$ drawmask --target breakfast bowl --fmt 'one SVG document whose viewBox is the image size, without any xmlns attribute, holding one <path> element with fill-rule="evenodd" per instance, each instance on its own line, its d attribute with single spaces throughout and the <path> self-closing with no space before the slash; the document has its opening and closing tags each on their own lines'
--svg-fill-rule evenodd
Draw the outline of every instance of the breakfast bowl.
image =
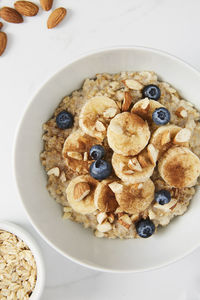
<svg viewBox="0 0 200 300">
<path fill-rule="evenodd" d="M 0 226 L 1 262 L 1 280 L 2 296 L 7 296 L 13 299 L 16 297 L 20 299 L 29 299 L 34 300 L 41 299 L 44 287 L 45 279 L 45 275 L 44 264 L 40 248 L 39 247 L 36 242 L 30 234 L 24 229 L 20 226 L 10 222 L 2 220 L 0 220 Z"/>
<path fill-rule="evenodd" d="M 199 218 L 200 204 L 198 200 L 199 190 L 195 193 L 188 210 L 182 217 L 177 217 L 165 228 L 159 229 L 157 233 L 148 239 L 99 239 L 93 235 L 91 230 L 85 229 L 79 224 L 61 218 L 62 214 L 61 206 L 50 197 L 46 188 L 47 178 L 40 161 L 40 154 L 43 150 L 42 133 L 43 135 L 42 125 L 52 116 L 55 109 L 64 96 L 69 95 L 72 91 L 80 89 L 85 78 L 94 78 L 97 73 L 118 73 L 122 71 L 138 71 L 151 70 L 158 74 L 160 80 L 164 81 L 175 87 L 182 97 L 194 104 L 196 108 L 200 108 L 199 98 L 197 93 L 200 82 L 200 73 L 192 67 L 175 57 L 160 51 L 141 47 L 117 47 L 113 48 L 97 51 L 84 56 L 67 65 L 48 80 L 39 90 L 29 103 L 24 113 L 17 131 L 14 148 L 14 173 L 20 197 L 32 224 L 44 239 L 55 249 L 60 253 L 73 261 L 96 270 L 112 272 L 135 272 L 149 270 L 163 266 L 176 261 L 197 248 L 200 243 L 200 229 Z"/>
</svg>

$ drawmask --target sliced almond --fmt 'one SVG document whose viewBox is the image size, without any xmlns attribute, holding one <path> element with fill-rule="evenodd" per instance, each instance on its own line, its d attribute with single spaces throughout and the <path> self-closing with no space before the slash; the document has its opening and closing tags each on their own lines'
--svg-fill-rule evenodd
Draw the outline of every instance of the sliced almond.
<svg viewBox="0 0 200 300">
<path fill-rule="evenodd" d="M 135 222 L 139 220 L 139 215 L 133 215 L 130 217 L 132 222 Z"/>
<path fill-rule="evenodd" d="M 115 214 L 118 214 L 123 213 L 123 209 L 120 207 L 119 207 L 115 210 Z"/>
<path fill-rule="evenodd" d="M 72 151 L 68 152 L 67 153 L 68 156 L 77 160 L 82 160 L 82 154 L 78 152 L 70 152 Z"/>
<path fill-rule="evenodd" d="M 148 155 L 150 160 L 153 165 L 155 165 L 158 157 L 158 150 L 152 145 L 154 144 L 149 144 L 147 148 Z"/>
<path fill-rule="evenodd" d="M 124 93 L 124 98 L 122 106 L 122 111 L 128 111 L 132 102 L 132 97 L 130 93 L 126 91 Z"/>
<path fill-rule="evenodd" d="M 113 213 L 111 213 L 110 215 L 109 213 L 108 219 L 109 223 L 113 223 L 115 218 Z"/>
<path fill-rule="evenodd" d="M 179 107 L 175 112 L 176 115 L 180 118 L 185 118 L 189 115 L 188 114 L 185 108 L 183 107 Z"/>
<path fill-rule="evenodd" d="M 145 157 L 142 155 L 138 155 L 138 160 L 140 164 L 142 167 L 142 168 L 146 168 L 149 164 Z"/>
<path fill-rule="evenodd" d="M 112 229 L 112 225 L 108 222 L 104 222 L 106 223 L 99 224 L 97 225 L 97 229 L 98 231 L 103 233 L 106 232 L 110 231 Z"/>
<path fill-rule="evenodd" d="M 163 134 L 161 138 L 161 144 L 162 146 L 170 142 L 171 141 L 170 132 L 169 130 L 166 130 Z"/>
<path fill-rule="evenodd" d="M 104 117 L 110 119 L 108 118 L 112 118 L 116 115 L 117 111 L 117 108 L 113 107 L 108 108 L 106 111 L 104 111 L 103 115 Z"/>
<path fill-rule="evenodd" d="M 86 161 L 88 160 L 88 153 L 86 152 L 84 152 L 84 156 L 83 160 Z"/>
<path fill-rule="evenodd" d="M 128 79 L 124 81 L 124 84 L 130 89 L 137 90 L 141 90 L 143 87 L 143 85 L 139 82 L 133 79 Z"/>
<path fill-rule="evenodd" d="M 66 182 L 66 177 L 64 172 L 62 172 L 60 178 L 61 182 Z"/>
<path fill-rule="evenodd" d="M 129 159 L 128 164 L 128 166 L 131 170 L 141 172 L 142 170 L 142 168 L 137 158 L 131 158 L 133 159 Z"/>
<path fill-rule="evenodd" d="M 53 175 L 57 177 L 60 175 L 60 171 L 58 167 L 55 167 L 51 169 L 47 172 L 47 175 L 50 175 L 48 176 Z"/>
<path fill-rule="evenodd" d="M 126 175 L 130 175 L 134 174 L 134 171 L 132 170 L 125 170 L 122 172 Z"/>
<path fill-rule="evenodd" d="M 143 183 L 139 183 L 137 188 L 140 189 L 142 189 L 143 185 Z"/>
<path fill-rule="evenodd" d="M 95 124 L 96 130 L 100 132 L 104 132 L 106 129 L 106 128 L 102 122 L 98 120 L 97 120 Z"/>
<path fill-rule="evenodd" d="M 104 212 L 102 212 L 97 215 L 97 220 L 98 224 L 102 224 L 105 219 L 107 218 L 107 214 Z"/>
<path fill-rule="evenodd" d="M 147 111 L 148 111 L 150 104 L 150 102 L 148 98 L 144 98 L 141 104 L 141 109 Z"/>
<path fill-rule="evenodd" d="M 84 199 L 90 192 L 90 187 L 88 183 L 86 182 L 80 182 L 76 184 L 74 188 L 74 200 L 76 201 L 80 201 Z"/>
<path fill-rule="evenodd" d="M 155 219 L 156 217 L 156 215 L 150 208 L 149 213 L 148 215 L 151 220 Z"/>
<path fill-rule="evenodd" d="M 127 229 L 129 229 L 132 223 L 132 221 L 130 217 L 128 215 L 124 214 L 125 215 L 122 215 L 118 221 L 119 223 Z"/>
<path fill-rule="evenodd" d="M 177 199 L 173 198 L 172 198 L 170 202 L 166 204 L 162 205 L 158 204 L 160 203 L 155 203 L 153 207 L 157 209 L 161 210 L 165 212 L 168 212 L 176 203 L 177 205 Z"/>
<path fill-rule="evenodd" d="M 113 182 L 108 185 L 109 187 L 113 192 L 114 193 L 121 193 L 123 189 L 123 185 L 117 182 Z"/>
<path fill-rule="evenodd" d="M 185 128 L 182 129 L 178 132 L 174 138 L 173 142 L 174 144 L 178 144 L 182 143 L 189 142 L 191 135 L 191 131 L 189 129 Z"/>
</svg>

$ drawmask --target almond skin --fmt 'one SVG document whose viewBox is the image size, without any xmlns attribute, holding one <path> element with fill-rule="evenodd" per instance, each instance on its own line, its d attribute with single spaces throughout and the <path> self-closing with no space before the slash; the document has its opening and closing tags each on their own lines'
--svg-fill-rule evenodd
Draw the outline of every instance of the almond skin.
<svg viewBox="0 0 200 300">
<path fill-rule="evenodd" d="M 4 7 L 0 9 L 0 17 L 6 21 L 12 23 L 22 23 L 23 21 L 23 19 L 20 13 L 14 9 L 9 7 Z"/>
<path fill-rule="evenodd" d="M 33 16 L 37 15 L 38 11 L 39 11 L 39 9 L 37 5 L 31 2 L 27 1 L 18 1 L 14 3 L 14 6 L 17 11 L 22 15 L 25 16 Z"/>
<path fill-rule="evenodd" d="M 40 3 L 43 10 L 48 11 L 52 8 L 53 2 L 53 0 L 40 0 Z"/>
<path fill-rule="evenodd" d="M 47 21 L 47 25 L 48 29 L 54 28 L 55 27 L 62 21 L 65 16 L 67 12 L 67 10 L 65 8 L 61 7 L 56 9 L 50 14 L 50 15 Z"/>
<path fill-rule="evenodd" d="M 2 32 L 0 32 L 0 57 L 2 55 L 6 47 L 7 43 L 7 37 L 6 33 Z"/>
<path fill-rule="evenodd" d="M 1 23 L 0 21 L 0 31 L 2 29 L 3 25 L 2 21 Z"/>
</svg>

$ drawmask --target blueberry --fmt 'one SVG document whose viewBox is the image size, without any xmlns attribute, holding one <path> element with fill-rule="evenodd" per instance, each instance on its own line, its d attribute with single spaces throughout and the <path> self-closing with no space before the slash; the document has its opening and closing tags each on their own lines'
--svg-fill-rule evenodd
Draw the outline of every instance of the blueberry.
<svg viewBox="0 0 200 300">
<path fill-rule="evenodd" d="M 143 96 L 144 98 L 147 97 L 150 99 L 154 100 L 158 100 L 160 98 L 161 94 L 159 87 L 155 85 L 151 84 L 146 86 L 145 86 L 142 91 Z"/>
<path fill-rule="evenodd" d="M 98 180 L 102 180 L 110 176 L 112 169 L 111 164 L 108 162 L 104 160 L 100 159 L 98 159 L 91 164 L 90 169 L 90 175 L 94 178 Z"/>
<path fill-rule="evenodd" d="M 155 109 L 152 115 L 152 118 L 155 124 L 159 125 L 163 125 L 167 124 L 170 120 L 170 113 L 166 108 L 162 107 Z"/>
<path fill-rule="evenodd" d="M 104 150 L 103 146 L 99 145 L 95 145 L 91 147 L 90 151 L 90 155 L 92 159 L 97 160 L 103 158 L 105 154 L 105 150 Z"/>
<path fill-rule="evenodd" d="M 169 191 L 162 189 L 164 190 L 161 190 L 155 193 L 155 201 L 161 205 L 163 205 L 169 203 L 171 200 L 171 195 Z"/>
<path fill-rule="evenodd" d="M 58 128 L 63 129 L 67 129 L 72 127 L 73 125 L 74 119 L 72 114 L 64 110 L 62 111 L 57 115 L 56 120 L 56 121 Z"/>
<path fill-rule="evenodd" d="M 146 220 L 142 219 L 136 223 L 136 230 L 139 236 L 143 238 L 147 238 L 151 236 L 154 232 L 155 230 L 155 226 L 153 222 L 151 220 L 147 219 Z"/>
</svg>

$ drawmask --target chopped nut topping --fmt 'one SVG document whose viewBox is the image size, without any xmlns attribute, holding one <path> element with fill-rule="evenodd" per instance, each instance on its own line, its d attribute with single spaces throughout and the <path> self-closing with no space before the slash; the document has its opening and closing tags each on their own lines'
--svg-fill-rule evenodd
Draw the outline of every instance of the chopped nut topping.
<svg viewBox="0 0 200 300">
<path fill-rule="evenodd" d="M 88 160 L 88 153 L 86 152 L 84 152 L 84 156 L 83 160 L 86 161 Z"/>
<path fill-rule="evenodd" d="M 191 131 L 189 129 L 185 128 L 184 128 L 180 130 L 176 135 L 173 141 L 173 143 L 177 144 L 182 143 L 189 142 L 191 135 Z"/>
<path fill-rule="evenodd" d="M 132 102 L 132 97 L 130 93 L 126 91 L 125 93 L 124 91 L 124 98 L 122 106 L 122 111 L 128 111 L 128 109 L 129 109 Z"/>
<path fill-rule="evenodd" d="M 76 201 L 80 201 L 84 199 L 90 192 L 90 187 L 88 183 L 86 182 L 80 182 L 76 184 L 74 188 L 74 200 Z"/>
<path fill-rule="evenodd" d="M 185 118 L 189 115 L 188 114 L 185 108 L 184 107 L 180 107 L 176 110 L 175 114 L 180 118 Z"/>
<path fill-rule="evenodd" d="M 46 173 L 50 176 L 51 175 L 53 175 L 57 177 L 60 175 L 60 171 L 58 167 L 55 167 L 51 169 Z"/>
<path fill-rule="evenodd" d="M 97 226 L 97 230 L 103 233 L 106 232 L 107 232 L 112 229 L 112 225 L 108 222 L 104 222 L 106 223 L 98 224 Z"/>
<path fill-rule="evenodd" d="M 169 130 L 166 130 L 163 134 L 161 138 L 161 144 L 162 146 L 170 142 L 171 141 L 170 132 Z"/>
<path fill-rule="evenodd" d="M 111 107 L 107 109 L 103 114 L 104 117 L 107 118 L 112 118 L 116 115 L 117 111 L 117 108 L 113 107 Z"/>
<path fill-rule="evenodd" d="M 128 164 L 128 166 L 131 170 L 141 172 L 142 170 L 142 168 L 137 158 L 131 158 L 133 159 L 129 159 Z"/>
<path fill-rule="evenodd" d="M 147 148 L 148 155 L 150 160 L 153 165 L 155 165 L 158 157 L 158 150 L 152 145 L 154 144 L 149 144 Z"/>
<path fill-rule="evenodd" d="M 143 85 L 139 82 L 135 80 L 132 79 L 128 79 L 124 81 L 124 84 L 130 89 L 137 90 L 141 90 L 143 87 Z"/>
<path fill-rule="evenodd" d="M 102 122 L 97 120 L 95 126 L 97 131 L 102 132 L 106 130 L 106 128 Z"/>
<path fill-rule="evenodd" d="M 104 212 L 102 212 L 98 214 L 97 217 L 97 222 L 100 224 L 102 224 L 105 219 L 107 218 L 107 214 Z"/>
<path fill-rule="evenodd" d="M 82 154 L 78 152 L 67 152 L 67 155 L 72 158 L 79 160 L 82 160 Z"/>
<path fill-rule="evenodd" d="M 114 193 L 121 193 L 123 189 L 123 185 L 117 182 L 113 182 L 108 185 L 113 192 Z"/>
</svg>

